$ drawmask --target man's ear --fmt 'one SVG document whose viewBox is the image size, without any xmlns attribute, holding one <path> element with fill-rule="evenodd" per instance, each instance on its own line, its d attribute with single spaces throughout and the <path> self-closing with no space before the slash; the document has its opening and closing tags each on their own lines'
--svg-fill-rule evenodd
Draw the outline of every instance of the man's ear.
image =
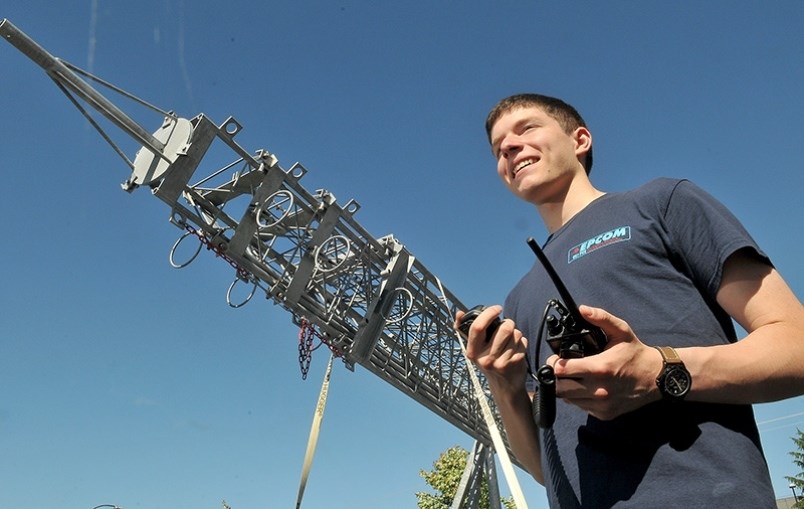
<svg viewBox="0 0 804 509">
<path fill-rule="evenodd" d="M 576 155 L 580 157 L 585 156 L 590 151 L 592 144 L 592 136 L 590 131 L 585 127 L 578 127 L 573 134 L 576 146 Z"/>
</svg>

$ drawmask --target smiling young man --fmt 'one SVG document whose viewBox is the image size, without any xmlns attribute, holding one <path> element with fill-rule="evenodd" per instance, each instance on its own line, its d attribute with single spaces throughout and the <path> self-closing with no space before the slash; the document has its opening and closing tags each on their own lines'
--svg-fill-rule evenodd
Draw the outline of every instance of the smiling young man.
<svg viewBox="0 0 804 509">
<path fill-rule="evenodd" d="M 687 180 L 657 179 L 629 192 L 605 193 L 595 188 L 589 178 L 592 162 L 592 135 L 575 109 L 558 99 L 530 93 L 504 98 L 489 114 L 486 126 L 499 177 L 514 195 L 534 205 L 550 233 L 543 249 L 580 306 L 585 319 L 603 329 L 609 340 L 603 353 L 578 359 L 561 359 L 543 347 L 541 359 L 533 359 L 546 303 L 557 294 L 543 268 L 537 262 L 510 293 L 504 305 L 506 317 L 490 342 L 485 341 L 487 327 L 504 309 L 492 305 L 475 320 L 469 333 L 468 356 L 486 375 L 514 453 L 535 479 L 546 486 L 551 507 L 571 508 L 762 507 L 773 507 L 774 497 L 751 405 L 804 394 L 804 308 L 765 255 L 728 209 Z M 558 415 L 553 426 L 540 431 L 532 419 L 531 402 L 536 386 L 526 369 L 528 356 L 534 368 L 545 363 L 555 367 Z M 732 319 L 747 331 L 747 336 L 738 342 Z"/>
</svg>

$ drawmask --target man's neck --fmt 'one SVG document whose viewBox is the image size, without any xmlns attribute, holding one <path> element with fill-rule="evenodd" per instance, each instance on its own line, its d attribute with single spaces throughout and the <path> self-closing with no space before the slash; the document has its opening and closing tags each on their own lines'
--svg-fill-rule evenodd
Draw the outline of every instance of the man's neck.
<svg viewBox="0 0 804 509">
<path fill-rule="evenodd" d="M 575 178 L 563 194 L 543 203 L 537 205 L 537 209 L 549 233 L 552 234 L 564 225 L 573 217 L 585 208 L 592 202 L 606 193 L 595 188 L 587 178 Z"/>
</svg>

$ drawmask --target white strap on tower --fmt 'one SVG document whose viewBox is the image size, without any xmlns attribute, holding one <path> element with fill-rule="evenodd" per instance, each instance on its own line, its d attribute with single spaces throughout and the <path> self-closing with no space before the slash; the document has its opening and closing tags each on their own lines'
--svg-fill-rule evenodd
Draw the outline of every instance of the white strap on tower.
<svg viewBox="0 0 804 509">
<path fill-rule="evenodd" d="M 499 429 L 490 408 L 482 387 L 473 367 L 473 363 L 466 356 L 466 348 L 460 335 L 456 333 L 462 349 L 474 388 L 476 397 L 479 403 L 496 451 L 498 453 L 503 473 L 514 501 L 518 509 L 528 509 L 528 508 L 511 460 Z"/>
<path fill-rule="evenodd" d="M 479 404 L 496 452 L 498 453 L 503 473 L 514 501 L 518 509 L 528 509 L 527 504 L 503 439 L 484 392 L 474 368 L 474 364 L 467 358 L 466 348 L 463 339 L 456 330 L 455 335 L 459 343 L 466 362 L 466 366 L 474 389 L 476 398 Z M 446 298 L 440 279 L 436 278 L 444 303 Z"/>
<path fill-rule="evenodd" d="M 314 415 L 304 460 L 298 495 L 297 494 L 296 509 L 300 509 L 317 444 L 318 438 L 327 398 L 332 368 L 334 355 L 331 355 L 329 359 Z"/>
</svg>

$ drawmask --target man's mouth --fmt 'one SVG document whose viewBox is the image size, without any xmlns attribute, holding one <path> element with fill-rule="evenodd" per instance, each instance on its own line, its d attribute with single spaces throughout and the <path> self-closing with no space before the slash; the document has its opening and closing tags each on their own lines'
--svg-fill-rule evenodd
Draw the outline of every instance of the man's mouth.
<svg viewBox="0 0 804 509">
<path fill-rule="evenodd" d="M 530 158 L 521 161 L 516 165 L 513 171 L 513 176 L 516 177 L 516 176 L 519 172 L 520 171 L 526 167 L 536 162 L 536 159 Z"/>
</svg>

